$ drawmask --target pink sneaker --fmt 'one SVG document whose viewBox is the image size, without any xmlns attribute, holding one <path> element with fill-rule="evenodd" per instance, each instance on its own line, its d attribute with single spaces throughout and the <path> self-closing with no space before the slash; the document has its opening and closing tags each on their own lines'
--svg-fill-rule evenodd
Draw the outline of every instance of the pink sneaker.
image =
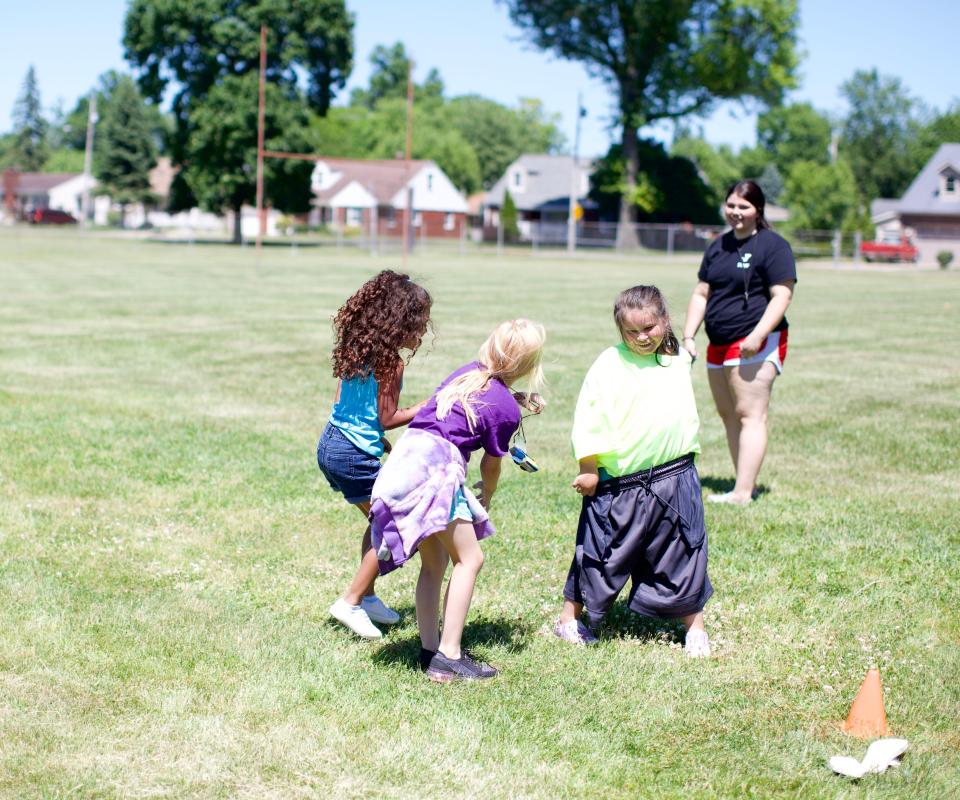
<svg viewBox="0 0 960 800">
<path fill-rule="evenodd" d="M 553 632 L 559 638 L 567 642 L 578 645 L 593 645 L 598 643 L 597 637 L 579 619 L 574 619 L 562 624 L 559 618 L 555 621 Z"/>
</svg>

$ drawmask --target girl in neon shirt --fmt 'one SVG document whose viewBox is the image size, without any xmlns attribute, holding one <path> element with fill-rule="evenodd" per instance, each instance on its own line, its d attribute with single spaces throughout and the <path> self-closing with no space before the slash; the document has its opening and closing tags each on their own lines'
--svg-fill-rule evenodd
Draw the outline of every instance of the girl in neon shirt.
<svg viewBox="0 0 960 800">
<path fill-rule="evenodd" d="M 681 619 L 686 629 L 685 653 L 695 658 L 710 655 L 710 642 L 704 628 L 703 609 L 713 590 L 707 575 L 707 546 L 700 483 L 693 458 L 700 452 L 699 421 L 691 380 L 692 356 L 678 345 L 662 293 L 654 286 L 635 286 L 620 293 L 613 308 L 622 343 L 603 351 L 585 376 L 575 411 L 572 442 L 580 471 L 571 486 L 583 497 L 574 556 L 564 589 L 564 605 L 553 630 L 560 639 L 577 644 L 594 644 L 598 639 L 580 617 L 586 607 L 592 628 L 598 626 L 630 577 L 629 607 L 637 613 L 653 617 Z"/>
</svg>

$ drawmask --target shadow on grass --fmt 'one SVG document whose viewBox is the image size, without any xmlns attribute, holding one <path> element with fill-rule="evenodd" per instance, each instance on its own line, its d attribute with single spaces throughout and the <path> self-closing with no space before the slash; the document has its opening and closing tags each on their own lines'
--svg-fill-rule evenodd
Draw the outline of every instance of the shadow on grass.
<svg viewBox="0 0 960 800">
<path fill-rule="evenodd" d="M 469 650 L 482 648 L 476 655 L 481 657 L 485 648 L 504 646 L 513 651 L 519 651 L 525 648 L 527 639 L 535 631 L 532 627 L 514 619 L 470 614 L 462 638 L 462 647 Z M 384 643 L 372 656 L 374 663 L 400 665 L 419 671 L 420 640 L 418 634 L 401 638 L 392 638 Z M 406 619 L 415 619 L 415 609 L 410 605 L 394 607 Z"/>
<path fill-rule="evenodd" d="M 238 246 L 244 248 L 254 246 L 255 240 L 245 238 L 243 242 L 239 244 L 229 239 L 203 238 L 175 238 L 151 237 L 144 240 L 152 244 L 178 245 L 215 246 Z M 336 242 L 314 241 L 265 241 L 261 245 L 266 249 L 314 248 L 336 246 Z"/>
<path fill-rule="evenodd" d="M 615 603 L 595 631 L 601 639 L 613 640 L 630 638 L 644 642 L 655 640 L 680 643 L 684 641 L 684 625 L 678 620 L 656 619 L 638 614 L 630 610 L 625 600 L 624 601 Z"/>
<path fill-rule="evenodd" d="M 701 475 L 700 478 L 702 487 L 710 494 L 720 494 L 732 491 L 735 485 L 735 478 L 722 478 L 709 475 Z M 763 484 L 759 484 L 756 488 L 754 494 L 755 499 L 769 492 L 769 487 Z"/>
</svg>

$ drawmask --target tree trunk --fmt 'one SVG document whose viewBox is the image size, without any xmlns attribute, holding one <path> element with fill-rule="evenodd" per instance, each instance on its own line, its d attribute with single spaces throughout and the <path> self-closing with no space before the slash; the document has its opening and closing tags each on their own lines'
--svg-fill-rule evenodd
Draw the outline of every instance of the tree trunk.
<svg viewBox="0 0 960 800">
<path fill-rule="evenodd" d="M 232 243 L 238 245 L 242 245 L 242 207 L 236 207 L 233 209 L 234 217 L 233 234 Z"/>
<path fill-rule="evenodd" d="M 634 195 L 637 183 L 638 165 L 638 153 L 637 132 L 636 128 L 624 123 L 622 139 L 622 151 L 625 168 L 625 181 L 624 190 L 621 195 L 617 243 L 618 249 L 634 249 L 639 247 L 639 241 L 635 227 L 635 218 L 634 209 L 631 199 Z"/>
</svg>

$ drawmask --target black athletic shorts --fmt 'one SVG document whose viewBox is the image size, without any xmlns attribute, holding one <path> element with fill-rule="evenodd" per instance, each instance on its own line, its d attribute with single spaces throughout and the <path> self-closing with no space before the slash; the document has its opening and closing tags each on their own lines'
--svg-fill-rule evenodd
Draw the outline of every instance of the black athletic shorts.
<svg viewBox="0 0 960 800">
<path fill-rule="evenodd" d="M 701 611 L 713 591 L 707 572 L 707 543 L 700 481 L 693 458 L 689 455 L 648 471 L 602 481 L 593 497 L 584 497 L 577 531 L 576 550 L 564 588 L 564 598 L 584 605 L 593 624 L 600 623 L 630 577 L 629 608 L 637 613 L 650 617 L 677 618 Z"/>
</svg>

